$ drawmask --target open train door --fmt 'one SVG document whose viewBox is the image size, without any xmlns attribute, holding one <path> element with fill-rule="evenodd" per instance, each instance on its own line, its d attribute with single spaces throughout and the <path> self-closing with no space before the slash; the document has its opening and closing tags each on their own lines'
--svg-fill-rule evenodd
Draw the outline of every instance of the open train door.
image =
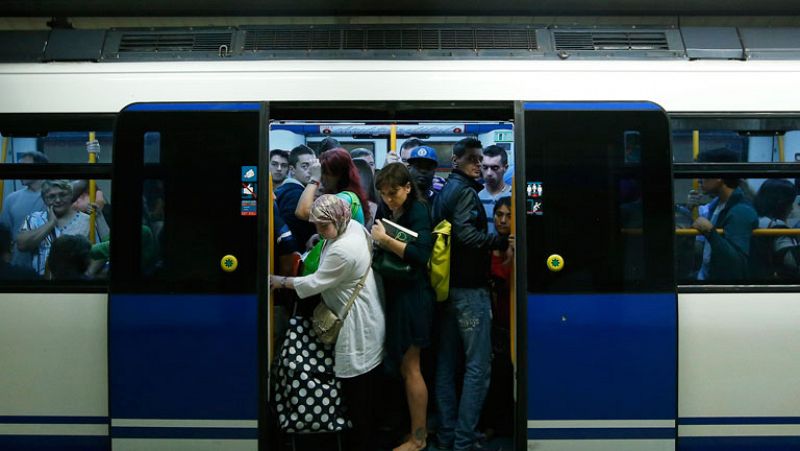
<svg viewBox="0 0 800 451">
<path fill-rule="evenodd" d="M 263 388 L 260 369 L 266 357 L 260 357 L 259 305 L 259 293 L 265 296 L 267 266 L 267 173 L 264 129 L 266 106 L 260 103 L 183 103 L 175 104 L 133 104 L 119 114 L 115 136 L 114 203 L 111 254 L 111 291 L 109 305 L 109 361 L 111 438 L 113 450 L 145 449 L 152 450 L 257 450 L 260 393 Z"/>
<path fill-rule="evenodd" d="M 517 204 L 517 213 L 524 216 L 524 231 L 519 231 L 521 249 L 528 249 L 525 263 L 518 266 L 518 280 L 528 282 L 520 286 L 520 325 L 526 345 L 519 353 L 526 361 L 527 439 L 536 449 L 675 450 L 677 403 L 677 312 L 673 273 L 673 218 L 669 129 L 666 113 L 657 105 L 645 102 L 583 103 L 530 102 L 517 104 L 517 118 L 525 147 L 524 164 L 517 171 L 517 179 L 525 182 L 517 191 L 525 200 Z"/>
</svg>

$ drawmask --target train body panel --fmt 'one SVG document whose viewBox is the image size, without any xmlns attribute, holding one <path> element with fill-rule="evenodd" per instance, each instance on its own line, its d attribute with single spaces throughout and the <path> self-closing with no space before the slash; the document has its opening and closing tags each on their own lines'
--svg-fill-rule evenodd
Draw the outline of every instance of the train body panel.
<svg viewBox="0 0 800 451">
<path fill-rule="evenodd" d="M 794 87 L 800 72 L 800 61 L 619 61 L 597 62 L 575 61 L 530 61 L 526 62 L 485 60 L 480 62 L 466 61 L 320 61 L 136 63 L 94 64 L 90 63 L 54 63 L 43 65 L 0 65 L 0 91 L 5 93 L 0 112 L 29 113 L 117 112 L 133 102 L 251 101 L 438 100 L 508 100 L 653 101 L 669 111 L 797 111 L 800 95 Z"/>
</svg>

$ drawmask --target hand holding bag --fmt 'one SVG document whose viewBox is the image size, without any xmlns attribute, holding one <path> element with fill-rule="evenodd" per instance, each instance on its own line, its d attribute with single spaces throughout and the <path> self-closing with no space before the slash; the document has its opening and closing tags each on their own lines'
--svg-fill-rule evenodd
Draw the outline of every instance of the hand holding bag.
<svg viewBox="0 0 800 451">
<path fill-rule="evenodd" d="M 347 303 L 343 312 L 343 317 L 339 318 L 325 303 L 324 300 L 318 304 L 313 313 L 312 322 L 313 327 L 320 341 L 325 344 L 334 344 L 338 337 L 339 332 L 353 303 L 364 286 L 367 277 L 371 269 L 372 261 L 372 253 L 371 238 L 364 229 L 370 256 L 370 262 L 365 273 L 357 284 Z"/>
<path fill-rule="evenodd" d="M 373 258 L 372 268 L 384 277 L 388 279 L 394 279 L 407 280 L 412 278 L 412 268 L 410 264 L 405 262 L 399 257 L 391 251 L 381 249 L 377 249 Z"/>
</svg>

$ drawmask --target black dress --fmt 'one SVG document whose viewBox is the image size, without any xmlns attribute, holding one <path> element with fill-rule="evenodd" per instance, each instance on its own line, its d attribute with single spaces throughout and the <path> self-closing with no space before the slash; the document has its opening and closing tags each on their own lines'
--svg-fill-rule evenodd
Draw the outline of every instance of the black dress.
<svg viewBox="0 0 800 451">
<path fill-rule="evenodd" d="M 412 345 L 424 348 L 431 344 L 431 329 L 433 318 L 435 295 L 430 285 L 427 266 L 433 247 L 432 229 L 429 210 L 426 204 L 415 199 L 408 210 L 397 218 L 392 217 L 390 212 L 384 205 L 379 216 L 387 217 L 394 222 L 420 234 L 416 240 L 406 245 L 403 260 L 411 265 L 412 273 L 409 279 L 395 280 L 385 277 L 383 278 L 386 301 L 386 340 L 385 345 L 391 367 L 398 368 L 406 351 Z"/>
</svg>

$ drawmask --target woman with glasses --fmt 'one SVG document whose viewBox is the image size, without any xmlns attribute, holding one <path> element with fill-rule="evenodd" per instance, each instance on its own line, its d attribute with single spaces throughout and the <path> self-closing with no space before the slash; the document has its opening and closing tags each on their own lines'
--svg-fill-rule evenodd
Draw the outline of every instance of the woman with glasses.
<svg viewBox="0 0 800 451">
<path fill-rule="evenodd" d="M 73 188 L 68 180 L 45 180 L 42 185 L 41 194 L 47 210 L 35 212 L 26 217 L 17 238 L 17 245 L 19 250 L 33 253 L 33 269 L 40 275 L 44 275 L 48 256 L 54 240 L 63 235 L 80 235 L 88 238 L 90 229 L 90 215 L 73 209 Z M 101 210 L 96 210 L 96 231 L 95 242 L 109 235 L 109 228 Z"/>
</svg>

